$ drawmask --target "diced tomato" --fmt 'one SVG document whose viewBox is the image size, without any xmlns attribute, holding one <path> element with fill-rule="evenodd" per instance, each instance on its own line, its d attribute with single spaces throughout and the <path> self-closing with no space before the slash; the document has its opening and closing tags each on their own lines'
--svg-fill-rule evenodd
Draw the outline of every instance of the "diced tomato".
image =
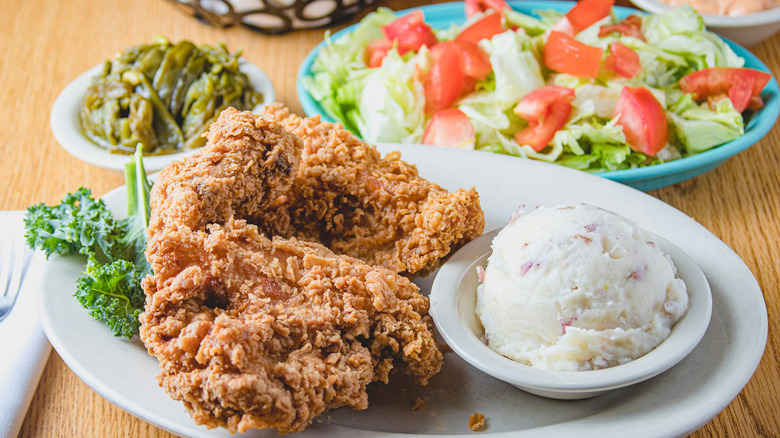
<svg viewBox="0 0 780 438">
<path fill-rule="evenodd" d="M 457 44 L 451 41 L 446 41 L 436 45 L 431 49 L 432 65 L 425 79 L 424 86 L 426 100 L 425 109 L 426 114 L 433 114 L 442 109 L 449 107 L 456 101 L 464 87 L 464 75 L 461 69 L 461 49 Z"/>
<path fill-rule="evenodd" d="M 429 122 L 424 132 L 422 140 L 423 144 L 456 148 L 473 149 L 475 142 L 475 128 L 473 124 L 463 112 L 454 108 L 449 109 L 444 109 L 436 112 Z"/>
<path fill-rule="evenodd" d="M 506 31 L 502 23 L 501 15 L 498 13 L 489 13 L 460 32 L 455 38 L 456 43 L 466 41 L 476 43 L 483 39 L 488 39 L 499 33 Z"/>
<path fill-rule="evenodd" d="M 545 65 L 551 69 L 563 73 L 567 73 L 572 75 L 595 78 L 598 74 L 603 52 L 601 48 L 590 46 L 579 41 L 568 35 L 555 31 L 551 31 L 543 50 L 543 57 Z"/>
<path fill-rule="evenodd" d="M 614 4 L 614 0 L 580 0 L 565 16 L 571 24 L 574 30 L 575 34 L 583 30 L 607 16 L 610 12 Z"/>
<path fill-rule="evenodd" d="M 462 87 L 460 96 L 462 97 L 474 91 L 476 84 L 476 79 L 472 77 L 466 76 L 464 76 L 463 86 Z"/>
<path fill-rule="evenodd" d="M 691 73 L 682 78 L 679 83 L 682 90 L 687 93 L 693 93 L 698 101 L 703 101 L 709 98 L 729 97 L 734 107 L 738 112 L 742 112 L 749 107 L 754 108 L 757 103 L 762 102 L 759 95 L 771 78 L 770 74 L 755 69 L 745 68 L 712 67 Z"/>
<path fill-rule="evenodd" d="M 664 109 L 652 93 L 647 88 L 641 87 L 633 88 L 624 86 L 612 116 L 617 119 L 617 124 L 622 126 L 628 144 L 633 149 L 649 156 L 654 156 L 668 143 L 669 132 Z"/>
<path fill-rule="evenodd" d="M 574 90 L 568 88 L 556 86 L 548 86 L 534 90 L 523 98 L 514 109 L 515 114 L 527 120 L 530 125 L 515 134 L 515 139 L 518 144 L 531 146 L 533 150 L 539 152 L 547 146 L 557 132 L 566 124 L 572 109 L 571 103 L 575 97 Z"/>
<path fill-rule="evenodd" d="M 424 22 L 424 15 L 421 10 L 418 9 L 397 19 L 382 29 L 389 41 L 398 40 L 399 52 L 402 54 L 409 50 L 417 51 L 424 45 L 432 48 L 438 41 L 431 27 Z M 404 52 L 402 53 L 400 48 L 404 48 Z"/>
<path fill-rule="evenodd" d="M 531 123 L 539 123 L 548 113 L 552 104 L 559 101 L 571 103 L 575 97 L 575 91 L 569 88 L 557 86 L 546 86 L 535 90 L 525 96 L 516 106 L 513 110 L 515 114 Z"/>
<path fill-rule="evenodd" d="M 489 8 L 503 16 L 505 8 L 509 8 L 509 7 L 504 0 L 465 0 L 465 14 L 467 18 L 472 16 L 479 12 L 486 12 Z"/>
<path fill-rule="evenodd" d="M 455 40 L 456 45 L 461 49 L 461 53 L 460 64 L 462 72 L 469 77 L 481 80 L 485 79 L 491 72 L 492 68 L 488 54 L 475 43 L 467 41 L 459 41 Z"/>
<path fill-rule="evenodd" d="M 560 128 L 564 126 L 571 112 L 572 108 L 571 104 L 564 104 L 559 102 L 552 105 L 549 116 L 546 118 L 544 123 L 531 125 L 516 133 L 514 137 L 516 142 L 521 145 L 529 145 L 534 151 L 538 152 L 546 147 Z"/>
<path fill-rule="evenodd" d="M 382 63 L 382 61 L 389 51 L 393 46 L 392 42 L 385 38 L 372 41 L 368 43 L 365 49 L 365 57 L 367 60 L 367 65 L 371 68 L 379 67 Z"/>
<path fill-rule="evenodd" d="M 640 72 L 642 68 L 638 54 L 630 48 L 616 41 L 610 44 L 609 52 L 605 59 L 605 67 L 618 75 L 628 78 L 633 78 L 636 74 Z"/>
<path fill-rule="evenodd" d="M 399 18 L 382 28 L 386 38 L 375 40 L 369 43 L 365 50 L 365 57 L 367 61 L 367 65 L 372 68 L 381 66 L 382 61 L 389 51 L 395 45 L 399 54 L 402 55 L 410 51 L 418 51 L 423 46 L 433 47 L 438 41 L 431 27 L 424 22 L 424 13 L 420 10 L 416 10 Z"/>
<path fill-rule="evenodd" d="M 601 26 L 599 33 L 599 37 L 603 37 L 613 32 L 617 32 L 627 36 L 636 38 L 645 41 L 644 37 L 641 31 L 642 22 L 640 17 L 636 15 L 631 15 L 623 19 L 618 25 L 609 25 Z"/>
</svg>

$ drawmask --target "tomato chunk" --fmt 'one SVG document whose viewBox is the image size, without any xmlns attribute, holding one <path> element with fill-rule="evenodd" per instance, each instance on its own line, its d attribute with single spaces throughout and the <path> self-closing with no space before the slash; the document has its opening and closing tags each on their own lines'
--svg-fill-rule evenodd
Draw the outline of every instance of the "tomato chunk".
<svg viewBox="0 0 780 438">
<path fill-rule="evenodd" d="M 462 30 L 455 38 L 456 43 L 465 41 L 469 42 L 476 43 L 483 39 L 490 39 L 495 35 L 503 32 L 506 30 L 502 24 L 501 15 L 498 13 L 490 13 Z"/>
<path fill-rule="evenodd" d="M 545 148 L 553 138 L 556 132 L 565 126 L 572 109 L 571 103 L 575 97 L 574 90 L 568 88 L 556 86 L 547 86 L 531 92 L 520 101 L 514 109 L 515 114 L 527 120 L 530 125 L 515 134 L 515 140 L 518 144 L 531 146 L 533 150 L 538 152 Z"/>
<path fill-rule="evenodd" d="M 742 112 L 749 107 L 755 108 L 756 103 L 760 102 L 760 93 L 772 77 L 769 73 L 754 69 L 744 68 L 713 67 L 691 73 L 682 78 L 679 83 L 683 92 L 695 94 L 695 98 L 700 102 L 708 99 L 717 100 L 724 97 L 729 97 L 734 107 L 738 112 Z"/>
<path fill-rule="evenodd" d="M 599 33 L 599 37 L 603 37 L 613 32 L 617 32 L 623 34 L 623 35 L 633 37 L 645 41 L 644 37 L 641 31 L 642 22 L 640 17 L 636 15 L 631 15 L 623 19 L 618 25 L 609 25 L 601 26 Z"/>
<path fill-rule="evenodd" d="M 465 0 L 464 4 L 465 14 L 467 18 L 472 16 L 479 12 L 487 12 L 487 10 L 491 9 L 503 16 L 504 12 L 504 9 L 509 7 L 504 0 Z"/>
<path fill-rule="evenodd" d="M 628 78 L 632 78 L 641 71 L 642 67 L 640 62 L 639 55 L 632 49 L 618 42 L 611 42 L 609 52 L 605 60 L 605 67 L 618 75 Z"/>
<path fill-rule="evenodd" d="M 429 122 L 424 132 L 422 140 L 423 144 L 455 148 L 470 149 L 474 149 L 475 139 L 475 128 L 473 124 L 466 115 L 458 109 L 451 108 L 437 111 Z"/>
<path fill-rule="evenodd" d="M 475 78 L 468 76 L 464 76 L 464 78 L 463 85 L 461 90 L 460 97 L 462 97 L 470 93 L 475 90 L 477 80 Z"/>
<path fill-rule="evenodd" d="M 581 42 L 566 34 L 556 31 L 551 31 L 543 50 L 543 59 L 546 66 L 553 70 L 563 73 L 567 73 L 572 75 L 595 78 L 598 74 L 603 52 L 601 48 L 590 46 Z"/>
<path fill-rule="evenodd" d="M 397 19 L 383 28 L 383 32 L 389 41 L 398 40 L 399 52 L 402 54 L 409 50 L 418 51 L 422 45 L 431 47 L 437 43 L 437 39 L 431 27 L 424 22 L 424 15 L 422 11 L 418 9 Z"/>
<path fill-rule="evenodd" d="M 488 54 L 475 43 L 467 41 L 459 41 L 455 40 L 456 45 L 461 49 L 461 53 L 460 64 L 462 72 L 469 77 L 481 80 L 485 79 L 491 72 L 492 68 Z"/>
<path fill-rule="evenodd" d="M 575 97 L 575 91 L 569 88 L 557 86 L 546 86 L 535 90 L 525 96 L 516 106 L 513 111 L 517 115 L 525 119 L 530 123 L 537 123 L 541 122 L 543 118 L 547 116 L 553 103 L 560 101 L 571 103 Z"/>
<path fill-rule="evenodd" d="M 423 84 L 425 92 L 426 101 L 424 111 L 428 114 L 433 114 L 440 110 L 451 106 L 459 97 L 464 87 L 465 76 L 461 69 L 461 48 L 451 40 L 437 44 L 432 48 L 431 53 L 433 63 L 430 70 L 426 76 Z"/>
<path fill-rule="evenodd" d="M 371 68 L 379 67 L 391 48 L 393 47 L 393 43 L 389 39 L 383 38 L 372 41 L 365 47 L 365 56 L 367 60 L 367 65 Z"/>
<path fill-rule="evenodd" d="M 364 54 L 368 66 L 372 68 L 381 66 L 383 59 L 395 44 L 399 54 L 402 55 L 410 51 L 416 52 L 423 46 L 433 47 L 438 41 L 431 27 L 424 22 L 424 15 L 422 11 L 418 10 L 414 11 L 395 20 L 383 28 L 384 38 L 375 40 L 371 42 L 366 46 Z"/>
<path fill-rule="evenodd" d="M 576 4 L 565 16 L 571 24 L 576 34 L 607 16 L 610 12 L 614 4 L 614 0 L 579 0 Z"/>
<path fill-rule="evenodd" d="M 664 109 L 652 93 L 647 88 L 641 87 L 633 88 L 624 86 L 613 114 L 613 119 L 617 117 L 617 124 L 622 126 L 627 142 L 631 148 L 646 155 L 654 156 L 668 143 L 669 133 L 668 126 Z"/>
</svg>

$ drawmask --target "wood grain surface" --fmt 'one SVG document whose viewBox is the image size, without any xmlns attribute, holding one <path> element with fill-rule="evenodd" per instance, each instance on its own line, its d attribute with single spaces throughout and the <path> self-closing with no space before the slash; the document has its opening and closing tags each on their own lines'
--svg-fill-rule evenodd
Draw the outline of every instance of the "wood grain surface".
<svg viewBox="0 0 780 438">
<path fill-rule="evenodd" d="M 0 170 L 4 187 L 0 194 L 0 209 L 22 209 L 37 202 L 56 203 L 66 193 L 85 185 L 99 196 L 124 183 L 121 173 L 91 166 L 67 154 L 54 139 L 49 126 L 50 108 L 58 93 L 78 75 L 126 47 L 164 35 L 172 40 L 189 39 L 197 43 L 225 42 L 231 49 L 243 47 L 245 57 L 265 70 L 275 86 L 278 99 L 302 115 L 295 89 L 295 76 L 302 59 L 324 37 L 321 29 L 270 37 L 241 27 L 218 29 L 204 25 L 164 0 L 112 0 L 88 1 L 0 0 L 0 90 Z M 736 251 L 756 277 L 765 296 L 770 326 L 765 353 L 757 371 L 742 392 L 717 416 L 691 436 L 700 437 L 780 437 L 780 363 L 778 356 L 780 321 L 780 286 L 778 269 L 780 257 L 780 130 L 776 126 L 763 140 L 709 173 L 676 185 L 650 192 L 656 197 L 687 213 Z M 118 437 L 131 436 L 162 437 L 171 435 L 132 416 L 97 395 L 72 373 L 56 352 L 52 352 L 21 429 L 21 437 Z M 776 73 L 780 72 L 780 34 L 750 49 Z M 378 4 L 397 9 L 434 2 L 386 0 Z M 354 23 L 358 17 L 333 29 Z"/>
</svg>

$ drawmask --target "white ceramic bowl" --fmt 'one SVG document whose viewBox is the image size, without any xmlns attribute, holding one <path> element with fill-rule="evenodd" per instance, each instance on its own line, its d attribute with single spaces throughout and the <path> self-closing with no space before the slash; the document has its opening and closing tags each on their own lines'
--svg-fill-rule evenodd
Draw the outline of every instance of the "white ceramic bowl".
<svg viewBox="0 0 780 438">
<path fill-rule="evenodd" d="M 743 46 L 750 46 L 770 37 L 780 30 L 780 7 L 756 13 L 739 16 L 727 16 L 708 14 L 701 14 L 708 29 Z M 648 12 L 657 13 L 672 9 L 670 5 L 658 0 L 631 0 L 634 5 Z"/>
<path fill-rule="evenodd" d="M 92 68 L 81 75 L 64 88 L 53 104 L 50 120 L 52 131 L 56 139 L 63 148 L 76 157 L 88 163 L 101 167 L 123 171 L 125 163 L 129 162 L 130 155 L 112 153 L 90 141 L 83 133 L 79 118 L 79 111 L 88 89 L 94 77 L 98 75 L 103 67 L 102 64 Z M 271 82 L 262 69 L 240 57 L 239 62 L 239 70 L 246 74 L 252 87 L 263 94 L 264 101 L 252 110 L 257 113 L 266 105 L 275 101 L 275 91 Z M 143 157 L 145 169 L 150 172 L 159 171 L 172 161 L 180 159 L 198 149 L 186 151 L 171 154 Z"/>
<path fill-rule="evenodd" d="M 454 254 L 440 269 L 433 283 L 430 298 L 431 307 L 430 312 L 441 335 L 454 352 L 473 366 L 490 375 L 531 393 L 550 398 L 563 399 L 579 399 L 597 396 L 612 390 L 641 382 L 662 373 L 684 359 L 700 341 L 709 326 L 712 309 L 712 299 L 709 285 L 703 273 L 696 263 L 679 248 L 662 238 L 653 234 L 655 241 L 665 253 L 670 255 L 678 270 L 678 276 L 685 281 L 689 296 L 689 307 L 685 315 L 673 326 L 670 336 L 652 351 L 641 357 L 628 363 L 609 368 L 590 371 L 554 371 L 539 369 L 513 361 L 490 349 L 484 342 L 484 330 L 474 311 L 478 283 L 477 266 L 485 267 L 491 251 L 491 242 L 499 230 L 494 230 L 469 243 Z"/>
</svg>

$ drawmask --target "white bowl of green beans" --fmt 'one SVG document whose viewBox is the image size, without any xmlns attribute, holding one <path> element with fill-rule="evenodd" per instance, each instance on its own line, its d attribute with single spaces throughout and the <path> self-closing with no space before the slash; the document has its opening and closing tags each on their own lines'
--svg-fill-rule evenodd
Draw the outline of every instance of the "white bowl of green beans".
<svg viewBox="0 0 780 438">
<path fill-rule="evenodd" d="M 152 43 L 131 47 L 109 60 L 86 71 L 63 89 L 53 105 L 50 120 L 53 134 L 62 147 L 74 156 L 90 164 L 121 171 L 138 144 L 143 146 L 145 168 L 151 172 L 161 170 L 169 163 L 196 151 L 204 142 L 202 135 L 221 110 L 228 106 L 260 112 L 264 106 L 275 101 L 275 91 L 268 76 L 259 67 L 240 57 L 240 53 L 230 54 L 223 45 L 198 47 L 187 41 L 172 44 L 163 38 Z"/>
</svg>

